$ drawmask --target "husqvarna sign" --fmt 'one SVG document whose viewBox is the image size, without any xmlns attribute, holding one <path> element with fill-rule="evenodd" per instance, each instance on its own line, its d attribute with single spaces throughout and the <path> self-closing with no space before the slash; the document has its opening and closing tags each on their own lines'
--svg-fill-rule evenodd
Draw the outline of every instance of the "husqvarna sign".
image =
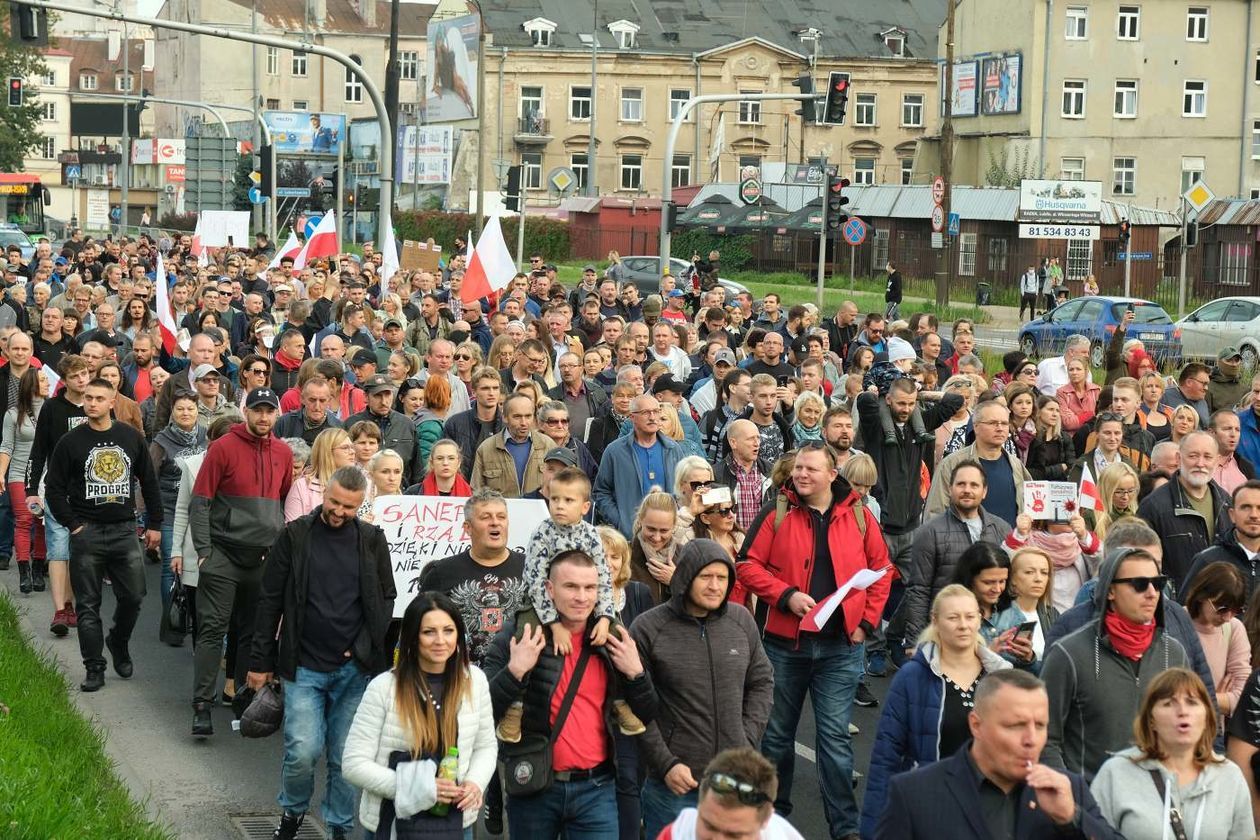
<svg viewBox="0 0 1260 840">
<path fill-rule="evenodd" d="M 1100 220 L 1102 193 L 1102 183 L 1098 181 L 1052 180 L 1022 180 L 1020 186 L 1019 222 L 1049 222 L 1087 224 L 1098 224 Z"/>
</svg>

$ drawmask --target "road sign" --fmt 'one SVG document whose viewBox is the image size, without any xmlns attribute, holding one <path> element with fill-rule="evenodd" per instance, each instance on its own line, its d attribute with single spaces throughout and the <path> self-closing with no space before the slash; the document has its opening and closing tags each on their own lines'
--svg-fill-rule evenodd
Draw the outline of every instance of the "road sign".
<svg viewBox="0 0 1260 840">
<path fill-rule="evenodd" d="M 1131 261 L 1149 261 L 1153 260 L 1153 252 L 1133 252 L 1131 256 Z M 1122 251 L 1117 251 L 1116 258 L 1116 262 L 1124 262 L 1127 258 L 1126 252 Z"/>
<path fill-rule="evenodd" d="M 1019 238 L 1025 239 L 1100 240 L 1101 230 L 1100 226 L 1093 225 L 1047 224 L 1019 224 Z"/>
<path fill-rule="evenodd" d="M 943 177 L 937 176 L 934 180 L 932 186 L 932 197 L 935 204 L 940 205 L 943 201 L 945 190 L 945 183 Z"/>
<path fill-rule="evenodd" d="M 934 249 L 942 249 L 944 246 L 944 235 L 940 232 L 933 232 L 931 235 L 931 247 Z"/>
<path fill-rule="evenodd" d="M 306 221 L 303 230 L 305 239 L 309 240 L 318 226 L 320 219 L 318 216 L 312 215 Z"/>
<path fill-rule="evenodd" d="M 578 183 L 576 173 L 569 167 L 560 166 L 553 169 L 548 176 L 548 182 L 549 188 L 552 193 L 561 197 L 566 197 L 574 192 Z"/>
<path fill-rule="evenodd" d="M 249 188 L 248 193 L 248 197 L 251 203 L 256 205 L 265 203 L 269 197 L 263 194 L 257 186 Z"/>
<path fill-rule="evenodd" d="M 862 219 L 855 217 L 850 217 L 848 221 L 842 226 L 842 235 L 845 241 L 852 246 L 859 246 L 864 242 L 867 234 L 867 226 Z"/>
<path fill-rule="evenodd" d="M 945 226 L 945 214 L 941 205 L 935 204 L 931 214 L 931 219 L 933 231 L 939 233 L 943 231 Z"/>
<path fill-rule="evenodd" d="M 65 179 L 68 181 L 76 181 L 82 178 L 80 164 L 69 164 L 65 166 Z"/>
<path fill-rule="evenodd" d="M 948 216 L 948 220 L 947 231 L 949 236 L 957 236 L 960 231 L 960 214 L 952 212 Z"/>
<path fill-rule="evenodd" d="M 1183 193 L 1183 197 L 1190 206 L 1195 210 L 1201 212 L 1216 196 L 1204 182 L 1200 181 L 1194 184 L 1187 190 Z"/>
</svg>

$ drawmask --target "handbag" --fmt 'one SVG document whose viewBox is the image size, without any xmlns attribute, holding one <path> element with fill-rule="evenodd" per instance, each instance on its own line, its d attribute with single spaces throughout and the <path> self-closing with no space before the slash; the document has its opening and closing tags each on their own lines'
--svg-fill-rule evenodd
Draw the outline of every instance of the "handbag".
<svg viewBox="0 0 1260 840">
<path fill-rule="evenodd" d="M 549 736 L 545 737 L 539 734 L 523 735 L 521 743 L 499 746 L 505 773 L 505 791 L 511 796 L 530 796 L 540 793 L 550 787 L 553 781 L 553 761 L 552 750 L 554 742 L 561 730 L 574 700 L 590 654 L 590 644 L 583 647 Z"/>
<path fill-rule="evenodd" d="M 187 635 L 191 628 L 188 600 L 185 588 L 177 575 L 172 584 L 170 593 L 171 597 L 166 617 L 168 631 L 180 637 Z"/>
<path fill-rule="evenodd" d="M 1175 840 L 1187 840 L 1187 835 L 1179 809 L 1169 806 L 1169 821 Z M 1153 769 L 1149 771 L 1162 803 L 1166 797 L 1166 781 L 1158 769 Z"/>
</svg>

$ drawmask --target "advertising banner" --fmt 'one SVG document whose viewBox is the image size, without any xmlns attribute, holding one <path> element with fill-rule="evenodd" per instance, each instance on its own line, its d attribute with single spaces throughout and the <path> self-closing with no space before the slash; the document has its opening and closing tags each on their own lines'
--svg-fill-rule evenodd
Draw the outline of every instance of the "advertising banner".
<svg viewBox="0 0 1260 840">
<path fill-rule="evenodd" d="M 1004 56 L 985 58 L 982 65 L 983 90 L 981 98 L 983 113 L 988 115 L 1018 114 L 1021 106 L 1020 97 L 1022 74 L 1022 57 L 1019 53 Z"/>
<path fill-rule="evenodd" d="M 426 184 L 445 184 L 450 182 L 451 164 L 454 151 L 453 128 L 449 126 L 419 126 L 409 125 L 398 128 L 399 141 L 396 154 L 398 179 L 399 183 Z"/>
<path fill-rule="evenodd" d="M 953 68 L 951 104 L 952 114 L 955 117 L 972 117 L 977 115 L 977 61 L 956 61 Z M 943 62 L 940 67 L 940 77 L 939 90 L 945 90 L 945 66 Z M 942 100 L 942 114 L 945 108 Z"/>
<path fill-rule="evenodd" d="M 341 145 L 346 139 L 346 120 L 344 114 L 322 113 L 302 111 L 263 111 L 263 117 L 272 135 L 274 151 L 278 155 L 312 155 L 336 157 L 341 153 Z"/>
<path fill-rule="evenodd" d="M 1024 222 L 1071 222 L 1088 225 L 1097 225 L 1100 221 L 1102 194 L 1102 183 L 1098 181 L 1024 179 L 1020 184 L 1019 221 Z"/>
<path fill-rule="evenodd" d="M 426 120 L 430 123 L 448 122 L 473 118 L 477 115 L 476 86 L 480 21 L 477 14 L 439 20 L 430 19 L 427 28 L 426 64 L 427 74 L 423 96 Z"/>
</svg>

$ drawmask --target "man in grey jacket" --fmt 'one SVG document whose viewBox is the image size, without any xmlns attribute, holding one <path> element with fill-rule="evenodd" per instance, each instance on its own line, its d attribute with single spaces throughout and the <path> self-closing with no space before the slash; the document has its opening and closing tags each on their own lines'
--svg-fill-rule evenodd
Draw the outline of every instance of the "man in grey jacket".
<svg viewBox="0 0 1260 840">
<path fill-rule="evenodd" d="M 711 539 L 689 541 L 677 559 L 671 599 L 638 617 L 630 630 L 655 686 L 659 700 L 657 719 L 649 725 L 641 743 L 649 774 L 642 793 L 646 837 L 656 837 L 685 807 L 694 807 L 705 766 L 722 750 L 741 747 L 756 749 L 768 722 L 773 698 L 773 669 L 762 646 L 755 620 L 744 607 L 727 603 L 735 578 L 735 565 L 725 550 Z"/>
</svg>

